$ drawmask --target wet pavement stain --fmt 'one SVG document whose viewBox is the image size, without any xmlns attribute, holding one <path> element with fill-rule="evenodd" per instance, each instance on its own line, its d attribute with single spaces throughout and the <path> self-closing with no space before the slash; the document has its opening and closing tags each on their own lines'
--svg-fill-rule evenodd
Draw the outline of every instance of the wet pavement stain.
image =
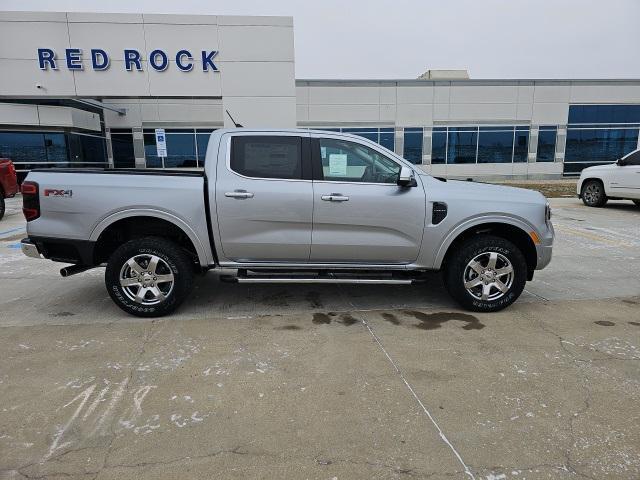
<svg viewBox="0 0 640 480">
<path fill-rule="evenodd" d="M 314 313 L 312 322 L 317 325 L 324 324 L 329 324 L 331 323 L 331 319 L 328 314 L 322 313 Z"/>
<path fill-rule="evenodd" d="M 630 321 L 627 323 L 634 326 L 640 326 L 640 322 Z"/>
<path fill-rule="evenodd" d="M 394 325 L 400 325 L 400 322 L 398 318 L 393 314 L 392 313 L 384 312 L 382 315 L 383 319 L 393 324 Z"/>
<path fill-rule="evenodd" d="M 622 302 L 627 304 L 634 305 L 638 305 L 639 302 L 631 300 L 625 299 L 623 299 Z"/>
<path fill-rule="evenodd" d="M 610 321 L 602 320 L 598 321 L 595 321 L 594 323 L 601 326 L 615 326 L 615 323 Z"/>
<path fill-rule="evenodd" d="M 307 293 L 306 297 L 306 301 L 310 304 L 311 308 L 318 309 L 323 307 L 324 305 L 320 298 L 320 294 L 316 291 L 312 291 Z"/>
<path fill-rule="evenodd" d="M 50 316 L 55 317 L 66 317 L 73 316 L 76 314 L 72 312 L 63 311 L 65 312 L 52 313 Z"/>
<path fill-rule="evenodd" d="M 466 330 L 479 330 L 485 327 L 475 316 L 469 314 L 454 312 L 438 312 L 429 314 L 417 311 L 410 310 L 406 310 L 402 312 L 408 316 L 412 316 L 422 322 L 414 327 L 425 330 L 431 330 L 441 328 L 442 324 L 452 320 L 467 322 L 462 328 Z"/>
<path fill-rule="evenodd" d="M 288 301 L 290 297 L 290 294 L 286 292 L 279 292 L 277 293 L 264 295 L 261 299 L 262 302 L 270 306 L 283 307 L 289 306 Z"/>
<path fill-rule="evenodd" d="M 347 326 L 351 326 L 360 321 L 349 314 L 342 314 L 340 318 L 341 319 L 340 321 L 343 325 Z"/>
<path fill-rule="evenodd" d="M 301 330 L 301 327 L 296 325 L 286 325 L 284 326 L 275 328 L 275 330 L 288 330 L 292 331 Z"/>
</svg>

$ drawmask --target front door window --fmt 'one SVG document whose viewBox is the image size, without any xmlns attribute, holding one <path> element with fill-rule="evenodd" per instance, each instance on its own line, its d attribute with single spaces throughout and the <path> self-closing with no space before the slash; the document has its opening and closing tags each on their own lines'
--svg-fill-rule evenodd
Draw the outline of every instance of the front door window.
<svg viewBox="0 0 640 480">
<path fill-rule="evenodd" d="M 400 170 L 400 165 L 369 147 L 345 140 L 321 138 L 320 143 L 322 166 L 322 176 L 325 181 L 340 181 L 364 183 L 396 184 Z"/>
</svg>

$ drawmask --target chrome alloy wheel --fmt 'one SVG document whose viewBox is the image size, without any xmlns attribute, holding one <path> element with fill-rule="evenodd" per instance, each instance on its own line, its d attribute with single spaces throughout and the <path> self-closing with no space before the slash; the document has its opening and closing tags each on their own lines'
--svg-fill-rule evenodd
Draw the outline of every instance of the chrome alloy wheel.
<svg viewBox="0 0 640 480">
<path fill-rule="evenodd" d="M 596 182 L 591 182 L 585 187 L 582 195 L 586 202 L 590 204 L 595 204 L 599 201 L 602 194 L 600 185 Z"/>
<path fill-rule="evenodd" d="M 174 285 L 174 276 L 172 271 L 168 265 L 164 260 L 157 256 L 149 254 L 141 254 L 130 258 L 122 267 L 119 278 L 120 284 L 126 296 L 135 302 L 144 305 L 153 305 L 159 303 L 172 293 Z"/>
<path fill-rule="evenodd" d="M 514 276 L 514 270 L 510 261 L 502 254 L 495 252 L 485 252 L 476 256 L 469 262 L 465 268 L 463 276 L 464 286 L 468 293 L 476 299 L 486 301 L 492 301 L 500 298 L 506 294 L 513 284 Z"/>
</svg>

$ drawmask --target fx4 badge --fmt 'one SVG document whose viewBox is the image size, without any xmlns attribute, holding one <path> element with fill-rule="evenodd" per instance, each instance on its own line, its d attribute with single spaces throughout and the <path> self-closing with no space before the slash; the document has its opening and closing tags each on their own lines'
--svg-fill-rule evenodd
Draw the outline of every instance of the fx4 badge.
<svg viewBox="0 0 640 480">
<path fill-rule="evenodd" d="M 52 197 L 72 197 L 72 190 L 56 189 L 45 189 L 44 192 L 44 196 L 47 197 L 51 196 Z"/>
</svg>

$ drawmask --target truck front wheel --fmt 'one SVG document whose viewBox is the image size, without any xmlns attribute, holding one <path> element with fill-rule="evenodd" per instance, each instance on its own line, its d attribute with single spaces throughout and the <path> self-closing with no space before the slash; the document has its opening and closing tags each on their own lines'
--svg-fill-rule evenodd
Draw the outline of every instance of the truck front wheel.
<svg viewBox="0 0 640 480">
<path fill-rule="evenodd" d="M 446 288 L 452 297 L 466 309 L 479 312 L 493 312 L 498 311 L 512 304 L 521 294 L 525 286 L 527 274 L 527 265 L 523 254 L 513 243 L 503 238 L 490 235 L 482 235 L 465 241 L 448 257 L 444 271 L 444 279 Z"/>
<path fill-rule="evenodd" d="M 603 183 L 599 180 L 587 180 L 583 185 L 581 195 L 584 205 L 591 207 L 602 207 L 607 203 L 608 199 L 605 192 Z"/>
<path fill-rule="evenodd" d="M 176 309 L 188 295 L 193 281 L 193 269 L 186 254 L 175 243 L 161 238 L 147 237 L 129 241 L 118 248 L 109 258 L 105 274 L 105 283 L 110 296 L 121 309 L 130 314 L 142 317 L 156 317 L 168 314 Z"/>
</svg>

